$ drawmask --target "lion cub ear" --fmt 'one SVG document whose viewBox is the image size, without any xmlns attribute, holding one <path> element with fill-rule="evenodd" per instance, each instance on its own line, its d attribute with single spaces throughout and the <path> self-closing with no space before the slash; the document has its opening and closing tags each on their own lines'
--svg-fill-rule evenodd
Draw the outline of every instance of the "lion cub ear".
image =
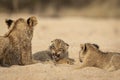
<svg viewBox="0 0 120 80">
<path fill-rule="evenodd" d="M 68 49 L 69 48 L 69 44 L 65 43 L 65 48 Z"/>
<path fill-rule="evenodd" d="M 96 44 L 91 44 L 98 49 L 99 49 L 99 46 Z"/>
<path fill-rule="evenodd" d="M 14 21 L 10 19 L 6 19 L 5 22 L 7 24 L 8 28 L 8 30 Z"/>
<path fill-rule="evenodd" d="M 35 26 L 36 24 L 37 26 L 37 20 L 35 16 L 31 16 L 33 17 L 29 17 L 27 20 L 27 24 L 31 27 Z"/>
<path fill-rule="evenodd" d="M 80 47 L 82 51 L 86 51 L 87 50 L 86 45 L 87 44 L 80 44 Z"/>
</svg>

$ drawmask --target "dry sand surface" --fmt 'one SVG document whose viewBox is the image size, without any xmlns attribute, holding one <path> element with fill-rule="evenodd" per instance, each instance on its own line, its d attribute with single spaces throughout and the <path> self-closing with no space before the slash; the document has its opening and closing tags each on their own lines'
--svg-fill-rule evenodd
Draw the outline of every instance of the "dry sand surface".
<svg viewBox="0 0 120 80">
<path fill-rule="evenodd" d="M 65 18 L 42 18 L 37 16 L 37 17 L 39 21 L 37 26 L 35 27 L 34 34 L 32 42 L 32 48 L 33 54 L 38 51 L 46 50 L 53 39 L 58 38 L 62 39 L 70 45 L 69 51 L 70 57 L 75 59 L 76 60 L 75 65 L 60 64 L 60 65 L 47 64 L 39 63 L 31 65 L 23 66 L 15 66 L 15 65 L 8 68 L 0 67 L 0 80 L 120 80 L 120 70 L 112 72 L 108 72 L 101 69 L 96 68 L 92 67 L 91 68 L 89 67 L 82 69 L 77 69 L 79 70 L 73 69 L 76 67 L 80 65 L 80 63 L 78 59 L 78 53 L 80 49 L 80 43 L 87 43 L 85 42 L 95 43 L 99 45 L 101 50 L 104 51 L 120 52 L 120 20 L 110 19 L 95 19 L 76 17 L 78 18 L 73 17 Z M 12 15 L 0 14 L 0 35 L 2 35 L 7 32 L 7 27 L 5 23 L 4 22 L 5 19 L 9 18 L 16 19 L 20 17 L 28 18 L 30 15 L 25 14 L 17 15 Z"/>
</svg>

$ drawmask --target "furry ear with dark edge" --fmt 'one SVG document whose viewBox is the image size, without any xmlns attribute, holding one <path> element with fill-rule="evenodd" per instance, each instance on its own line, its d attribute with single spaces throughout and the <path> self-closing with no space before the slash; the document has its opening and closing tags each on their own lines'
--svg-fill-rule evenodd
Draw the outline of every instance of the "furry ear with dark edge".
<svg viewBox="0 0 120 80">
<path fill-rule="evenodd" d="M 8 28 L 9 29 L 11 25 L 13 22 L 14 21 L 10 19 L 6 19 L 5 22 L 7 24 Z"/>
<path fill-rule="evenodd" d="M 91 44 L 98 49 L 99 49 L 99 46 L 96 44 Z"/>
<path fill-rule="evenodd" d="M 86 51 L 87 50 L 86 45 L 87 44 L 80 44 L 81 49 L 82 51 Z"/>
<path fill-rule="evenodd" d="M 37 26 L 37 21 L 36 17 L 33 16 L 27 19 L 27 24 L 31 27 L 35 26 L 36 24 Z"/>
<path fill-rule="evenodd" d="M 65 43 L 66 46 L 65 46 L 67 50 L 69 48 L 69 44 Z"/>
</svg>

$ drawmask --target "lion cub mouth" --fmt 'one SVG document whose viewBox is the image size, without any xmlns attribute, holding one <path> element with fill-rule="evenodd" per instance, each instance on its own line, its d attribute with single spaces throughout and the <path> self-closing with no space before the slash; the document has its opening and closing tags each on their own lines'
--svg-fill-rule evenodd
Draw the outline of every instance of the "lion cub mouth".
<svg viewBox="0 0 120 80">
<path fill-rule="evenodd" d="M 58 61 L 60 60 L 60 54 L 53 54 L 52 56 L 53 60 Z"/>
</svg>

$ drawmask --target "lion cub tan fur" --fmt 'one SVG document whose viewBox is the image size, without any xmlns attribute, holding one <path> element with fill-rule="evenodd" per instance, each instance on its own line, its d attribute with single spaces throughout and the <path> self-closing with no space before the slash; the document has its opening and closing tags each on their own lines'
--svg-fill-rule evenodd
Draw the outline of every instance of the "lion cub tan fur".
<svg viewBox="0 0 120 80">
<path fill-rule="evenodd" d="M 99 50 L 99 46 L 95 44 L 85 43 L 86 44 L 82 44 L 80 45 L 81 49 L 80 53 L 79 54 L 79 58 L 80 62 L 82 62 L 81 66 L 78 68 L 91 67 L 96 67 L 110 71 L 114 71 L 115 70 L 120 69 L 120 61 L 119 63 L 120 59 L 120 53 L 112 52 L 101 52 L 103 51 Z"/>
<path fill-rule="evenodd" d="M 3 66 L 19 65 L 24 65 L 31 64 L 32 62 L 32 45 L 31 41 L 33 36 L 34 27 L 37 23 L 37 21 L 36 17 L 32 16 L 33 17 L 29 17 L 26 21 L 24 18 L 20 18 L 16 20 L 10 20 L 12 19 L 6 20 L 6 24 L 7 24 L 9 30 L 8 31 L 4 36 L 0 36 L 0 65 Z"/>
<path fill-rule="evenodd" d="M 62 40 L 60 39 L 54 39 L 54 40 L 50 42 L 53 44 L 50 45 L 48 50 L 44 51 L 41 51 L 34 54 L 33 57 L 35 60 L 46 61 L 52 60 L 54 63 L 59 64 L 64 64 L 62 63 L 70 64 L 74 64 L 74 59 L 69 58 L 68 50 L 69 46 L 69 45 Z"/>
</svg>

